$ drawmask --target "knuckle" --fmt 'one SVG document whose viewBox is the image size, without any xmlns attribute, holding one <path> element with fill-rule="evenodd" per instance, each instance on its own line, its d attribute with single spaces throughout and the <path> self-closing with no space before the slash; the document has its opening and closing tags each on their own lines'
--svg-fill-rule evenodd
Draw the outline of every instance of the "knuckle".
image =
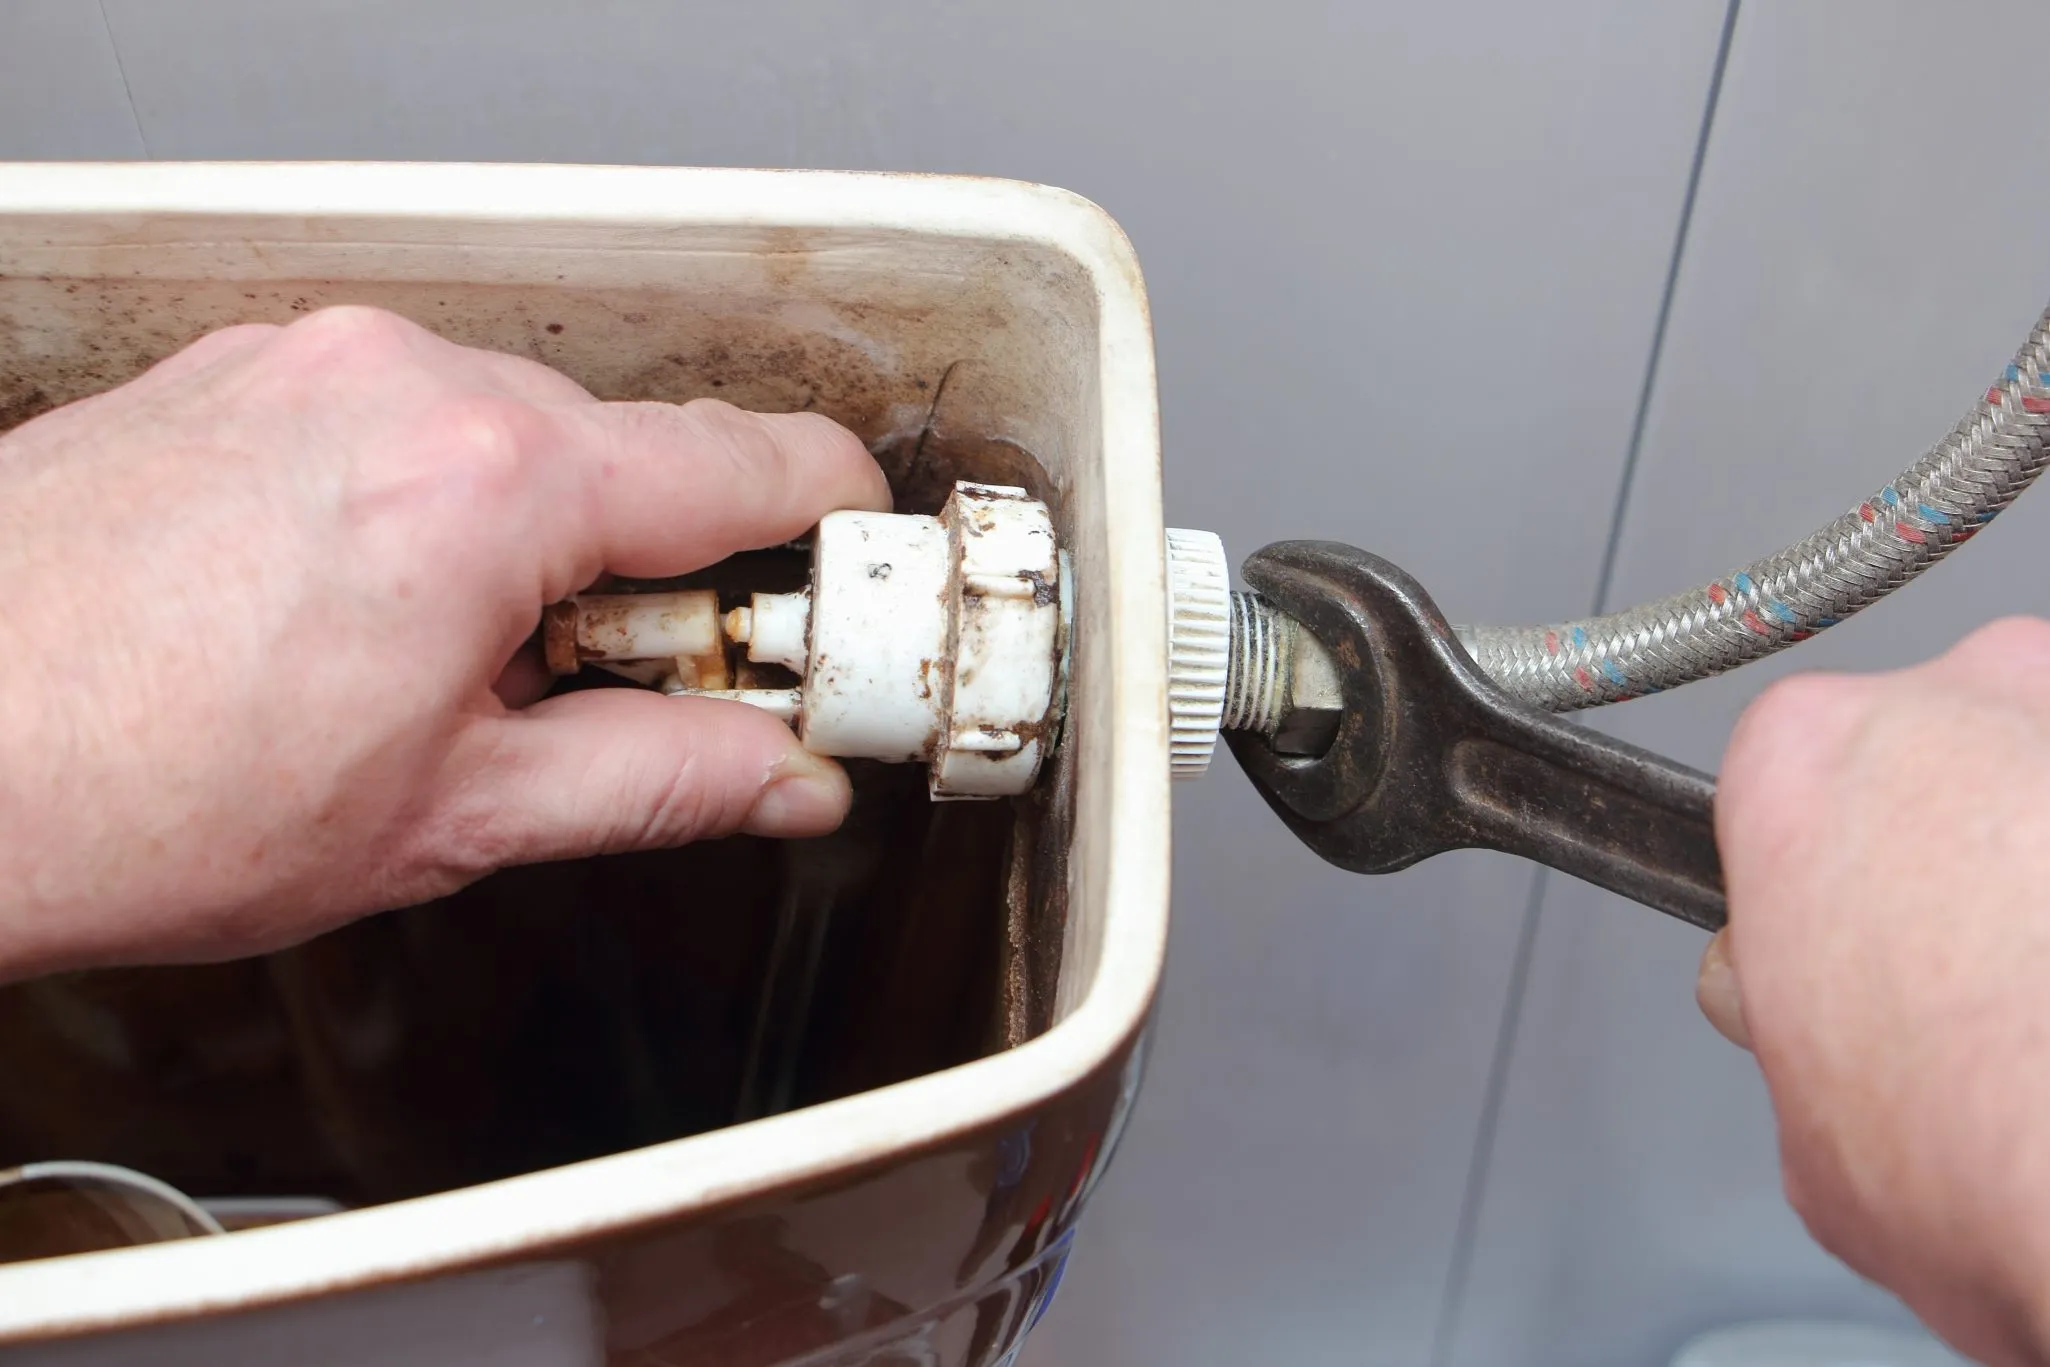
<svg viewBox="0 0 2050 1367">
<path fill-rule="evenodd" d="M 776 415 L 776 420 L 805 444 L 813 444 L 823 449 L 840 445 L 851 437 L 851 433 L 839 423 L 821 413 L 809 412 L 798 412 Z"/>
<path fill-rule="evenodd" d="M 535 840 L 502 812 L 475 807 L 447 815 L 418 841 L 423 850 L 408 862 L 419 866 L 409 870 L 412 882 L 424 881 L 451 888 L 464 886 L 499 870 L 526 862 L 537 853 Z"/>
<path fill-rule="evenodd" d="M 680 406 L 681 413 L 691 421 L 705 427 L 724 427 L 733 425 L 747 417 L 746 411 L 724 400 L 710 397 L 695 397 Z"/>
<path fill-rule="evenodd" d="M 773 435 L 778 438 L 777 444 L 787 452 L 799 452 L 808 463 L 834 463 L 850 456 L 867 457 L 866 449 L 848 428 L 823 414 L 811 411 L 766 416 L 761 421 L 774 424 Z"/>
<path fill-rule="evenodd" d="M 677 410 L 687 428 L 702 440 L 743 453 L 757 446 L 769 444 L 759 416 L 721 399 L 700 397 L 689 400 Z"/>
<path fill-rule="evenodd" d="M 653 785 L 648 798 L 620 839 L 622 848 L 644 848 L 677 845 L 709 836 L 731 833 L 745 817 L 745 811 L 735 815 L 728 813 L 715 785 L 707 784 L 695 764 L 687 761 L 659 778 Z"/>
<path fill-rule="evenodd" d="M 420 328 L 391 311 L 367 305 L 338 305 L 320 309 L 291 324 L 285 331 L 295 342 L 318 355 L 382 359 L 405 351 Z"/>
<path fill-rule="evenodd" d="M 792 471 L 787 447 L 761 417 L 721 400 L 700 398 L 684 405 L 684 417 L 721 458 L 723 476 L 730 476 L 733 492 L 763 506 L 775 506 L 784 500 Z"/>
<path fill-rule="evenodd" d="M 1943 657 L 1949 663 L 1984 672 L 2007 672 L 2019 670 L 2038 670 L 2050 664 L 2050 622 L 2028 616 L 2008 616 L 1979 627 L 1966 636 Z"/>
<path fill-rule="evenodd" d="M 1762 760 L 1770 769 L 1778 766 L 1772 762 L 1791 750 L 1805 751 L 1817 744 L 1827 726 L 1840 720 L 1852 702 L 1853 687 L 1842 675 L 1809 674 L 1790 677 L 1771 684 L 1745 709 L 1733 732 L 1725 758 L 1725 774 L 1732 768 L 1747 770 Z"/>
<path fill-rule="evenodd" d="M 530 861 L 548 853 L 519 804 L 506 799 L 506 788 L 517 765 L 516 756 L 501 746 L 493 746 L 477 757 L 477 775 L 441 794 L 393 843 L 390 862 L 400 871 L 401 880 L 416 885 L 425 884 L 454 889 L 503 868 Z"/>
<path fill-rule="evenodd" d="M 441 400 L 425 425 L 430 453 L 450 473 L 486 491 L 513 487 L 525 477 L 533 453 L 545 442 L 548 419 L 537 408 L 519 401 L 485 393 L 464 393 Z"/>
<path fill-rule="evenodd" d="M 842 487 L 842 498 L 863 506 L 889 511 L 894 503 L 894 494 L 879 463 L 856 433 L 825 414 L 805 412 L 778 419 L 789 423 L 792 440 L 786 442 L 793 464 L 802 465 L 810 483 L 825 477 Z"/>
<path fill-rule="evenodd" d="M 1815 791 L 1824 786 L 1843 738 L 1864 709 L 1854 682 L 1842 676 L 1804 675 L 1781 680 L 1767 688 L 1742 714 L 1728 743 L 1717 783 L 1716 810 L 1718 832 L 1724 843 L 1728 877 L 1737 878 L 1748 860 L 1736 859 L 1744 851 L 1756 855 L 1796 837 L 1816 815 Z"/>
<path fill-rule="evenodd" d="M 597 402 L 583 386 L 560 371 L 537 360 L 502 352 L 472 350 L 472 354 L 506 377 L 513 392 L 529 395 L 537 401 L 580 406 Z"/>
<path fill-rule="evenodd" d="M 666 720 L 677 729 L 670 744 L 649 747 L 639 761 L 639 769 L 623 778 L 622 791 L 632 799 L 614 806 L 626 814 L 620 838 L 635 848 L 665 847 L 734 834 L 750 819 L 777 765 L 775 758 L 792 744 L 785 724 L 741 703 L 691 699 Z"/>
</svg>

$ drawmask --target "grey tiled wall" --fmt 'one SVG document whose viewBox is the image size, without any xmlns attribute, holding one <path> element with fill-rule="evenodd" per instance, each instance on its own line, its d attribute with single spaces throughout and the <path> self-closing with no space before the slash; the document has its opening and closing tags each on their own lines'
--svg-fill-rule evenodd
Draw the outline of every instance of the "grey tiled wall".
<svg viewBox="0 0 2050 1367">
<path fill-rule="evenodd" d="M 2037 56 L 2050 36 L 2050 11 L 2038 4 L 1743 3 L 1701 179 L 1619 548 L 1612 607 L 1708 580 L 1754 554 L 1796 539 L 1878 488 L 1944 433 L 2004 364 L 2050 297 L 2050 165 L 2050 97 Z M 1452 1362 L 1659 1363 L 1679 1333 L 1736 1313 L 1903 1316 L 1882 1293 L 1858 1283 L 1808 1241 L 1778 1195 L 1769 1109 L 1754 1070 L 1702 1025 L 1685 993 L 1700 938 L 1569 879 L 1549 879 Z M 1611 712 L 1602 722 L 1632 739 L 1712 769 L 1741 706 L 1771 679 L 1799 669 L 1903 665 L 1944 648 L 1974 625 L 2011 611 L 2050 615 L 2050 500 L 2029 494 L 1951 564 L 1787 657 Z"/>
<path fill-rule="evenodd" d="M 1335 536 L 1411 567 L 1459 619 L 1532 618 L 1584 611 L 1615 536 L 1610 605 L 1701 579 L 1816 523 L 1911 459 L 1988 379 L 2050 292 L 2050 90 L 2038 76 L 2050 19 L 2037 0 L 1743 0 L 1703 142 L 1731 0 L 1478 0 L 1457 7 L 1377 0 L 1101 0 L 1097 3 L 769 0 L 747 6 L 468 0 L 10 0 L 0 7 L 0 157 L 332 157 L 670 162 L 972 171 L 1060 183 L 1103 202 L 1138 243 L 1156 309 L 1172 521 L 1217 529 L 1237 555 L 1278 537 Z M 1124 1154 L 1091 1213 L 1067 1288 L 1026 1355 L 1034 1367 L 1238 1367 L 1249 1362 L 1652 1367 L 1691 1330 L 1757 1312 L 1900 1313 L 1813 1248 L 1779 1199 L 1768 1112 L 1750 1070 L 1692 1014 L 1693 933 L 1511 861 L 1463 855 L 1378 881 L 1329 872 L 1291 843 L 1228 763 L 1177 797 L 1176 923 L 1155 1064 Z M 1835 664 L 1911 659 L 2002 607 L 2049 609 L 2038 494 L 1934 579 L 1808 649 Z M 1621 710 L 1611 724 L 1705 766 L 1770 667 Z M 1683 253 L 1675 260 L 1697 151 L 1705 148 Z"/>
</svg>

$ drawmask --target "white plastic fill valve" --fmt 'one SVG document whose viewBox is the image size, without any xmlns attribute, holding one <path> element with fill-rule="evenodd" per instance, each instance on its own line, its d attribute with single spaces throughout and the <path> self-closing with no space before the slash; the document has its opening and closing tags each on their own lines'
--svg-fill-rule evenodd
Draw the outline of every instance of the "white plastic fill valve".
<svg viewBox="0 0 2050 1367">
<path fill-rule="evenodd" d="M 798 726 L 805 747 L 823 754 L 898 762 L 930 759 L 936 752 L 943 722 L 951 561 L 947 529 L 934 517 L 839 511 L 827 516 L 816 530 L 809 638 Z M 770 607 L 758 596 L 755 617 L 759 624 Z"/>
<path fill-rule="evenodd" d="M 846 511 L 829 514 L 815 530 L 810 586 L 796 593 L 757 593 L 721 618 L 703 590 L 692 601 L 693 617 L 721 623 L 717 657 L 675 656 L 664 691 L 745 702 L 792 721 L 805 747 L 826 756 L 929 764 L 929 790 L 935 798 L 999 797 L 1029 790 L 1053 742 L 1064 628 L 1060 557 L 1048 509 L 1021 489 L 960 482 L 937 517 Z M 636 599 L 593 596 L 550 609 L 551 664 L 568 673 L 583 659 L 632 660 L 669 651 L 675 631 Z M 800 688 L 724 687 L 726 643 L 743 647 L 750 663 L 779 665 L 802 676 Z M 716 676 L 718 686 L 691 682 Z"/>
<path fill-rule="evenodd" d="M 1060 629 L 1059 559 L 1048 509 L 1021 489 L 960 482 L 938 517 L 841 511 L 824 518 L 815 537 L 809 637 L 798 726 L 804 744 L 820 754 L 929 763 L 933 797 L 1000 797 L 1030 788 L 1051 741 Z M 756 599 L 756 632 L 772 605 Z"/>
</svg>

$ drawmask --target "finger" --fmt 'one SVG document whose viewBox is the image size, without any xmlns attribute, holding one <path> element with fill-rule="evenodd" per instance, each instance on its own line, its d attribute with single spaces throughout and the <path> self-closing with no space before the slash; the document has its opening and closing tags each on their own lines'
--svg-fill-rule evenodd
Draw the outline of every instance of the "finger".
<svg viewBox="0 0 2050 1367">
<path fill-rule="evenodd" d="M 581 385 L 560 372 L 537 361 L 500 351 L 461 345 L 399 315 L 402 337 L 409 351 L 443 377 L 462 380 L 475 387 L 528 403 L 562 405 L 596 404 L 597 400 Z"/>
<path fill-rule="evenodd" d="M 229 326 L 207 334 L 152 366 L 141 378 L 157 381 L 176 380 L 199 372 L 230 356 L 246 352 L 262 344 L 282 331 L 278 324 L 252 323 Z"/>
<path fill-rule="evenodd" d="M 601 569 L 632 577 L 661 577 L 686 573 L 739 552 L 786 541 L 811 528 L 825 513 L 842 508 L 889 509 L 891 496 L 880 469 L 854 433 L 816 414 L 760 415 L 709 399 L 678 406 L 653 403 L 602 404 L 563 413 L 575 461 L 578 517 L 553 517 L 552 567 L 580 585 Z"/>
<path fill-rule="evenodd" d="M 1743 1012 L 1741 991 L 1734 966 L 1728 953 L 1728 929 L 1723 929 L 1712 938 L 1702 957 L 1697 982 L 1697 1003 L 1710 1024 L 1726 1039 L 1743 1049 L 1751 1049 L 1751 1039 Z"/>
<path fill-rule="evenodd" d="M 454 852 L 459 860 L 501 866 L 619 851 L 666 848 L 737 832 L 771 836 L 812 836 L 833 830 L 844 818 L 852 790 L 839 765 L 804 751 L 784 723 L 743 703 L 669 697 L 634 689 L 601 689 L 561 695 L 487 724 L 491 758 L 466 800 L 474 809 L 454 824 L 474 831 L 482 849 Z"/>
<path fill-rule="evenodd" d="M 532 403 L 570 406 L 595 405 L 599 402 L 580 384 L 566 375 L 538 361 L 506 353 L 446 343 L 457 355 L 452 362 L 465 372 L 471 383 L 499 394 Z"/>
</svg>

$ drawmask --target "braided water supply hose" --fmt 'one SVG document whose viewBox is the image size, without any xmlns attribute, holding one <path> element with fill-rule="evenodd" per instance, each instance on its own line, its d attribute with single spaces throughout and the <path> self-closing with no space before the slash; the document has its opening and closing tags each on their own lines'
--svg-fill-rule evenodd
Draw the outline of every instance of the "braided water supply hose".
<svg viewBox="0 0 2050 1367">
<path fill-rule="evenodd" d="M 1546 626 L 1460 628 L 1461 639 L 1480 667 L 1509 693 L 1544 710 L 1563 711 L 1622 701 L 1718 674 L 1806 639 L 1890 593 L 1969 539 L 2029 485 L 2050 460 L 2050 310 L 2046 312 L 2003 376 L 1946 438 L 1878 493 L 1797 544 L 1704 586 L 1613 614 Z"/>
</svg>

